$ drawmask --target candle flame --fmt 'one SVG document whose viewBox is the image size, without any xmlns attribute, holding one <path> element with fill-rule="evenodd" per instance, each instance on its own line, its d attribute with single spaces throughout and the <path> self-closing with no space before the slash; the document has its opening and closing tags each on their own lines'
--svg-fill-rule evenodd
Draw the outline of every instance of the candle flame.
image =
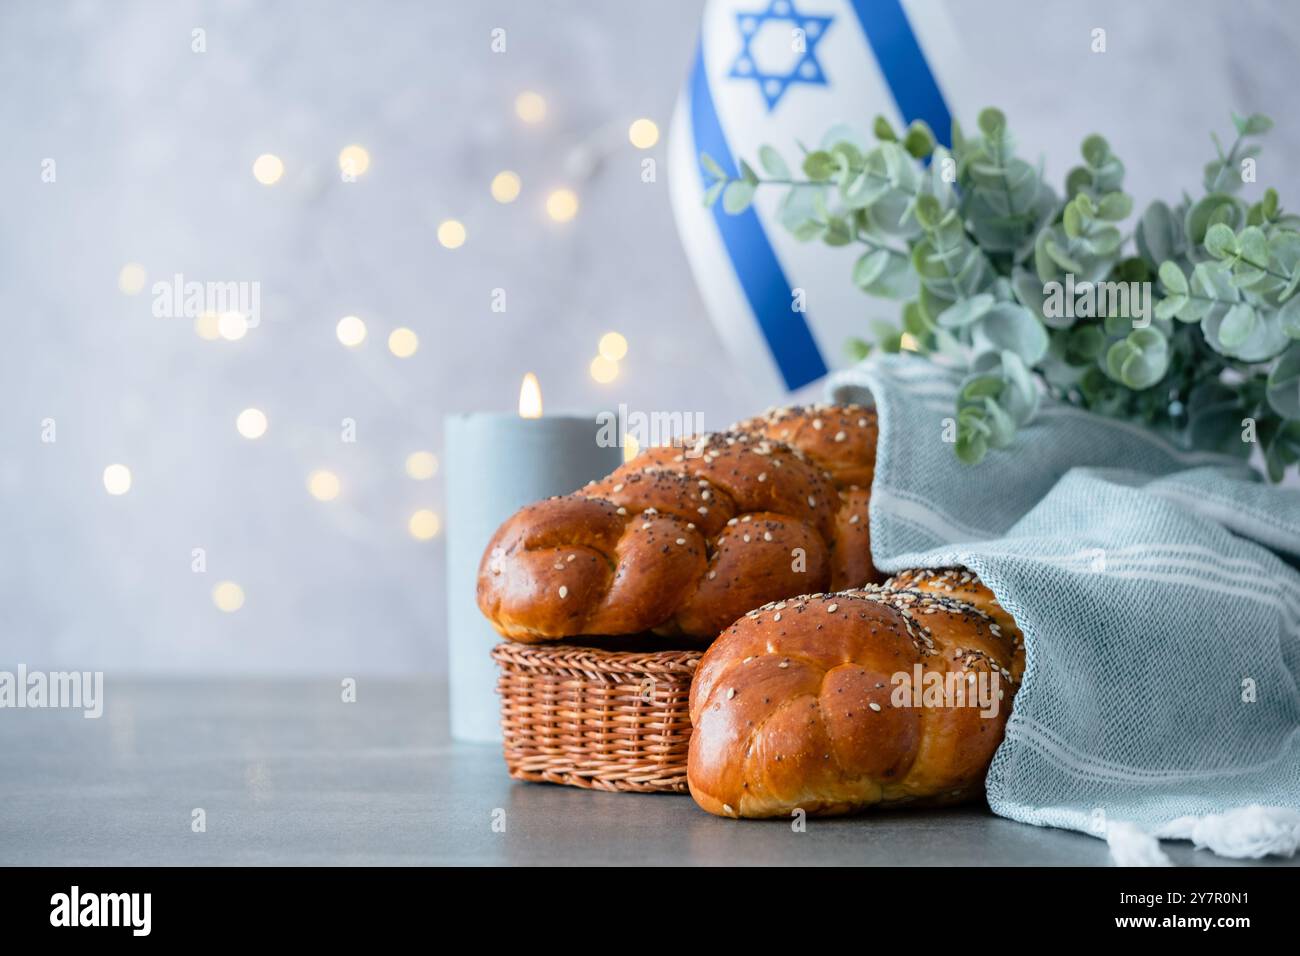
<svg viewBox="0 0 1300 956">
<path fill-rule="evenodd" d="M 542 399 L 538 379 L 534 373 L 530 372 L 524 376 L 521 386 L 519 397 L 519 415 L 524 418 L 542 418 Z"/>
</svg>

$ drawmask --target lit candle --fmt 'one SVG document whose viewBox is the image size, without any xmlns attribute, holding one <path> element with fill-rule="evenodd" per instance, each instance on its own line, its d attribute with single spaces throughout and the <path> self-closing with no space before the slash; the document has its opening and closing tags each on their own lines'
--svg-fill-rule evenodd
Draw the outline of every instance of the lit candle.
<svg viewBox="0 0 1300 956">
<path fill-rule="evenodd" d="M 501 523 L 523 505 L 554 495 L 574 492 L 591 480 L 605 476 L 622 463 L 622 449 L 614 444 L 600 444 L 601 424 L 595 415 L 543 416 L 541 390 L 536 376 L 529 372 L 521 384 L 517 413 L 478 413 L 449 415 L 445 422 L 445 449 L 447 552 L 447 591 L 451 732 L 457 740 L 500 742 L 500 704 L 496 694 L 496 669 L 489 650 L 501 639 L 478 610 L 476 598 L 477 570 L 486 545 Z"/>
</svg>

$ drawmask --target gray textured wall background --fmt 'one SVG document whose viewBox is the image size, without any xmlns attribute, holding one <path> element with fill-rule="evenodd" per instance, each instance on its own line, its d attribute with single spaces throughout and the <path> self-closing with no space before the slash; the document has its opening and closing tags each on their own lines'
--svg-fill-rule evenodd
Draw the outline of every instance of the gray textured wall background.
<svg viewBox="0 0 1300 956">
<path fill-rule="evenodd" d="M 0 251 L 0 666 L 360 673 L 443 670 L 442 540 L 415 542 L 405 529 L 414 508 L 442 509 L 441 481 L 413 482 L 402 470 L 410 450 L 441 451 L 441 416 L 449 410 L 511 409 L 524 370 L 538 372 L 550 410 L 591 409 L 622 400 L 637 408 L 699 411 L 716 427 L 780 397 L 759 394 L 725 357 L 700 304 L 673 229 L 665 181 L 642 184 L 626 124 L 647 115 L 664 130 L 693 49 L 700 5 L 692 0 L 647 3 L 19 2 L 0 7 L 1 246 Z M 1225 130 L 1228 107 L 1269 112 L 1279 121 L 1259 171 L 1294 206 L 1300 123 L 1291 111 L 1300 28 L 1294 6 L 1281 3 L 1044 5 L 1005 1 L 947 5 L 986 89 L 1007 89 L 1023 139 L 1073 143 L 1100 128 L 1130 162 L 1130 189 L 1140 200 L 1196 186 L 1210 128 Z M 260 281 L 263 323 L 238 342 L 200 340 L 189 320 L 153 318 L 149 291 L 128 297 L 117 290 L 118 270 L 134 260 L 149 277 Z M 1087 76 L 1063 69 L 1054 50 L 1098 24 L 1109 27 L 1113 52 Z M 624 332 L 632 346 L 617 383 L 599 386 L 586 373 L 598 336 L 609 328 Z M 572 184 L 583 202 L 576 221 L 557 227 L 540 209 L 547 188 Z M 512 100 L 524 88 L 544 93 L 551 109 L 546 123 L 526 128 L 513 115 Z M 368 147 L 373 165 L 357 183 L 340 183 L 336 155 L 351 141 Z M 341 475 L 343 495 L 324 504 L 305 493 L 307 473 L 321 466 Z M 581 142 L 609 144 L 591 178 L 576 181 L 566 161 Z M 487 183 L 505 167 L 521 173 L 524 194 L 508 207 L 491 201 Z M 368 321 L 370 340 L 352 352 L 334 338 L 337 319 L 353 312 Z M 268 412 L 270 431 L 256 442 L 235 433 L 234 416 L 250 404 Z M 240 582 L 248 601 L 237 614 L 218 612 L 209 593 L 222 578 Z M 266 151 L 285 159 L 285 179 L 268 189 L 249 174 L 253 158 Z M 135 485 L 121 498 L 103 492 L 102 468 L 117 460 L 131 466 Z M 420 333 L 420 352 L 399 361 L 382 344 L 399 324 Z M 433 233 L 447 216 L 466 222 L 470 239 L 459 251 L 442 250 Z M 507 28 L 508 54 L 489 52 L 491 28 Z M 508 289 L 508 313 L 489 311 L 492 288 Z M 357 443 L 339 442 L 339 421 L 356 419 Z M 191 572 L 192 548 L 207 550 L 207 574 Z M 193 28 L 206 29 L 207 53 L 191 52 Z M 57 161 L 57 182 L 41 182 L 43 159 Z M 56 420 L 57 442 L 40 441 L 45 418 Z"/>
</svg>

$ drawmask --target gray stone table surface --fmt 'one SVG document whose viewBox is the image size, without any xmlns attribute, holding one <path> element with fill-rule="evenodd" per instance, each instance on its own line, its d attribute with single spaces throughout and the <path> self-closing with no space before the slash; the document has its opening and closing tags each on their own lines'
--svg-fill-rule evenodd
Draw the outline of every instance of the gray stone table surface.
<svg viewBox="0 0 1300 956">
<path fill-rule="evenodd" d="M 342 703 L 338 681 L 121 680 L 106 680 L 104 714 L 95 720 L 67 710 L 0 710 L 0 864 L 60 865 L 573 864 L 895 864 L 1107 865 L 1105 843 L 1080 834 L 1030 827 L 996 817 L 985 809 L 877 814 L 844 820 L 808 820 L 806 832 L 796 834 L 786 821 L 740 822 L 714 818 L 699 810 L 687 796 L 614 794 L 511 781 L 496 747 L 451 743 L 446 732 L 445 688 L 431 683 L 359 679 L 356 703 Z M 1176 863 L 1208 866 L 1225 862 L 1184 844 L 1165 844 Z M 194 810 L 204 810 L 206 831 L 193 832 Z M 493 831 L 494 818 L 505 822 L 505 832 Z"/>
</svg>

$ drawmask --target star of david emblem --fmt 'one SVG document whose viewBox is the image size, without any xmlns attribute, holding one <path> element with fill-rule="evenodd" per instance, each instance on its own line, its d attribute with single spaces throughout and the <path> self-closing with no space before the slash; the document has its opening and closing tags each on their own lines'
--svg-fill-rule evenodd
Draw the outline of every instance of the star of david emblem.
<svg viewBox="0 0 1300 956">
<path fill-rule="evenodd" d="M 827 86 L 828 82 L 815 54 L 816 45 L 835 18 L 831 16 L 803 14 L 796 9 L 793 0 L 772 0 L 764 11 L 738 12 L 736 16 L 742 45 L 736 60 L 728 74 L 729 78 L 754 80 L 766 102 L 768 112 L 772 111 L 790 86 L 800 83 Z"/>
</svg>

